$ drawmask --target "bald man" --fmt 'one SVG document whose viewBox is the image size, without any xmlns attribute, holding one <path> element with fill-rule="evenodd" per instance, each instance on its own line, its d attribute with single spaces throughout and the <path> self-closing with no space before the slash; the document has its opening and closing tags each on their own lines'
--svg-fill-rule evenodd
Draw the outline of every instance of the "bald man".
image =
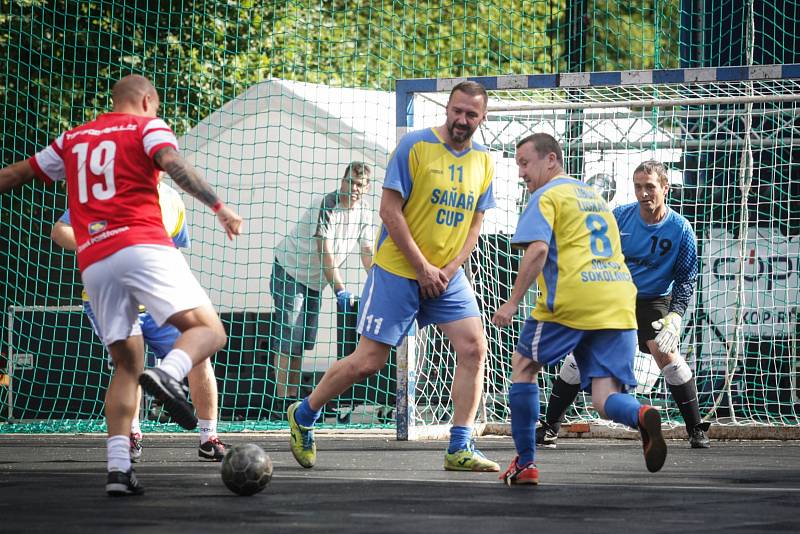
<svg viewBox="0 0 800 534">
<path fill-rule="evenodd" d="M 112 90 L 113 110 L 58 136 L 54 142 L 30 158 L 0 169 L 0 194 L 37 177 L 47 183 L 66 180 L 70 216 L 77 244 L 77 261 L 84 287 L 93 305 L 96 321 L 115 366 L 106 396 L 107 447 L 108 467 L 106 490 L 109 496 L 142 495 L 143 491 L 130 464 L 128 431 L 136 408 L 137 383 L 163 403 L 175 421 L 188 430 L 197 427 L 197 419 L 180 386 L 194 366 L 202 364 L 226 343 L 226 333 L 204 290 L 195 279 L 181 253 L 175 247 L 162 222 L 157 185 L 160 172 L 165 170 L 176 184 L 214 211 L 229 240 L 241 232 L 242 218 L 223 203 L 197 171 L 179 155 L 176 137 L 167 124 L 157 116 L 160 100 L 154 86 L 143 76 L 129 75 L 116 82 Z M 159 367 L 144 370 L 144 345 L 138 321 L 138 304 L 146 306 L 157 325 L 173 324 L 182 333 Z"/>
</svg>

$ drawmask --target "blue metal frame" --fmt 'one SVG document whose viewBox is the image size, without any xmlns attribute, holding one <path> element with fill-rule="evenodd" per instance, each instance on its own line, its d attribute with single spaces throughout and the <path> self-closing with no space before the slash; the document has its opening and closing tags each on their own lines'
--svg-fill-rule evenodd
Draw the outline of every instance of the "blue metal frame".
<svg viewBox="0 0 800 534">
<path fill-rule="evenodd" d="M 582 88 L 604 86 L 621 86 L 657 83 L 679 83 L 729 81 L 752 81 L 774 79 L 791 79 L 800 78 L 800 64 L 779 64 L 771 65 L 735 66 L 700 68 L 591 72 L 521 75 L 489 76 L 450 78 L 401 79 L 396 81 L 396 127 L 401 128 L 413 128 L 413 93 L 447 91 L 460 81 L 469 80 L 479 82 L 489 90 L 508 89 Z"/>
</svg>

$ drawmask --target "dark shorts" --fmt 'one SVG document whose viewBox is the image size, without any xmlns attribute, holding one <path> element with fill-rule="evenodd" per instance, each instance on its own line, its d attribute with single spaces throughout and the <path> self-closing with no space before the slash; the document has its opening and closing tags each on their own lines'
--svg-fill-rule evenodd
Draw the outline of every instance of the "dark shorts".
<svg viewBox="0 0 800 534">
<path fill-rule="evenodd" d="M 306 350 L 313 349 L 317 335 L 321 296 L 320 292 L 309 288 L 295 280 L 292 276 L 288 274 L 278 262 L 274 262 L 270 283 L 271 294 L 274 302 L 274 321 L 272 327 L 273 342 L 271 346 L 274 351 L 283 354 L 300 356 Z"/>
<path fill-rule="evenodd" d="M 653 299 L 637 299 L 636 304 L 636 315 L 638 327 L 638 341 L 640 351 L 650 354 L 650 350 L 647 346 L 647 341 L 655 339 L 656 333 L 651 323 L 660 319 L 668 314 L 671 300 L 670 295 Z"/>
</svg>

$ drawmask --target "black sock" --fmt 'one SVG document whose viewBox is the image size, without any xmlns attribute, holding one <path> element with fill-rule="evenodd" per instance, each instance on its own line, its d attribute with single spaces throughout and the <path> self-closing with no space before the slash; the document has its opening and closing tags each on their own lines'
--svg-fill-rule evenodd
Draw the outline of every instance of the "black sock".
<svg viewBox="0 0 800 534">
<path fill-rule="evenodd" d="M 701 419 L 696 386 L 694 376 L 685 383 L 681 385 L 667 385 L 674 399 L 685 422 L 687 432 L 691 432 L 694 427 L 701 423 Z"/>
<path fill-rule="evenodd" d="M 547 405 L 545 419 L 546 423 L 557 433 L 567 411 L 575 400 L 580 390 L 580 384 L 568 384 L 559 375 L 554 382 Z"/>
</svg>

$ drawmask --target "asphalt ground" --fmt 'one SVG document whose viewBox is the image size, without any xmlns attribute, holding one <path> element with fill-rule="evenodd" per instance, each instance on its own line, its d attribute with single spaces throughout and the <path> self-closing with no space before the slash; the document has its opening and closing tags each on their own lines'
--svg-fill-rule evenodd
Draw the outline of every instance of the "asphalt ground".
<svg viewBox="0 0 800 534">
<path fill-rule="evenodd" d="M 145 436 L 143 460 L 135 468 L 146 494 L 138 497 L 110 498 L 105 495 L 105 437 L 101 435 L 36 435 L 0 434 L 0 532 L 200 532 L 229 534 L 242 532 L 455 533 L 669 532 L 673 533 L 716 532 L 800 532 L 800 441 L 714 441 L 710 450 L 691 450 L 685 440 L 668 440 L 669 456 L 662 471 L 652 475 L 645 468 L 638 440 L 560 439 L 558 449 L 537 451 L 541 485 L 507 488 L 498 479 L 498 474 L 446 472 L 442 468 L 444 441 L 397 442 L 391 434 L 318 435 L 318 463 L 312 470 L 297 466 L 288 449 L 288 432 L 229 434 L 221 437 L 228 443 L 257 443 L 269 454 L 275 467 L 272 481 L 262 492 L 247 498 L 233 494 L 221 483 L 219 463 L 198 462 L 196 434 L 166 434 Z M 505 467 L 514 455 L 511 438 L 486 436 L 477 441 L 482 451 Z"/>
</svg>

